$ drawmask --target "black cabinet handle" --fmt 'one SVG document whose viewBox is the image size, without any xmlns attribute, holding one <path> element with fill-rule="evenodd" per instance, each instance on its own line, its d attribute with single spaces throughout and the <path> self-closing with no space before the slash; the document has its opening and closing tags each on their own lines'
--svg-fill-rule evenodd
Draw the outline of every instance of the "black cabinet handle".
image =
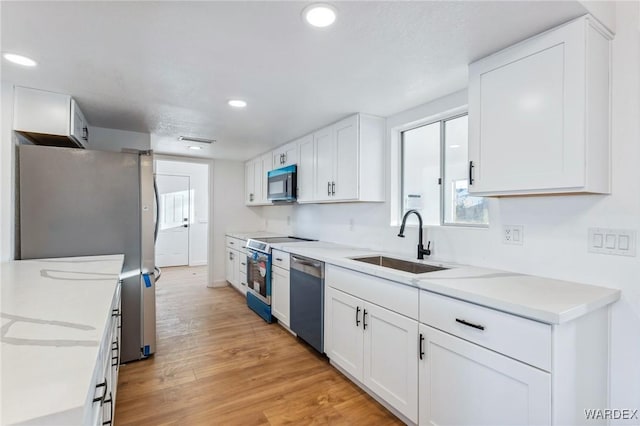
<svg viewBox="0 0 640 426">
<path fill-rule="evenodd" d="M 332 195 L 331 194 L 331 182 L 328 182 L 327 193 L 328 191 L 328 196 Z"/>
<path fill-rule="evenodd" d="M 278 261 L 282 262 L 284 260 L 281 258 L 276 258 L 276 261 Z"/>
<path fill-rule="evenodd" d="M 332 191 L 331 189 L 332 195 L 335 195 L 335 182 L 332 182 Z"/>
<path fill-rule="evenodd" d="M 419 359 L 422 360 L 424 356 L 425 353 L 423 347 L 423 343 L 425 339 L 423 334 L 421 332 L 419 335 Z"/>
<path fill-rule="evenodd" d="M 469 161 L 469 185 L 473 185 L 473 180 L 474 182 L 473 175 L 473 167 L 474 169 L 473 161 Z"/>
<path fill-rule="evenodd" d="M 360 322 L 359 317 L 360 309 L 358 305 L 356 308 L 356 327 L 358 327 Z"/>
<path fill-rule="evenodd" d="M 481 330 L 485 330 L 485 327 L 481 325 L 477 324 L 471 323 L 463 319 L 456 318 L 455 321 L 466 326 Z"/>
<path fill-rule="evenodd" d="M 94 397 L 93 402 L 100 402 L 101 407 L 104 403 L 104 401 L 106 396 L 106 392 L 107 380 L 105 376 L 104 381 L 104 382 L 103 382 L 96 385 L 96 390 L 100 388 L 104 388 L 104 391 L 101 397 Z"/>
<path fill-rule="evenodd" d="M 363 328 L 365 331 L 367 327 L 366 318 L 367 314 L 367 310 L 365 308 L 363 311 L 363 321 L 362 319 L 363 324 Z"/>
<path fill-rule="evenodd" d="M 89 134 L 88 127 L 84 126 L 82 130 L 83 132 L 82 139 L 86 141 L 88 141 Z"/>
<path fill-rule="evenodd" d="M 109 420 L 102 423 L 102 425 L 110 425 L 112 424 L 113 416 L 113 396 L 111 392 L 109 392 L 109 398 L 104 401 L 105 403 L 109 403 L 110 405 L 110 416 Z"/>
</svg>

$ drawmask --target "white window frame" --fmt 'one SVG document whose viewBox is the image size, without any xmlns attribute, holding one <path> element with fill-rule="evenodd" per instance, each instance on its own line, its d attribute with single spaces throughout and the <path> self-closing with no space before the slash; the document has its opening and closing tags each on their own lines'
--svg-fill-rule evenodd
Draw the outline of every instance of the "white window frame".
<svg viewBox="0 0 640 426">
<path fill-rule="evenodd" d="M 391 129 L 391 137 L 392 153 L 396 154 L 391 156 L 392 165 L 391 218 L 391 225 L 396 226 L 400 225 L 404 212 L 402 199 L 403 195 L 403 132 L 408 131 L 439 122 L 441 123 L 440 134 L 440 178 L 444 179 L 445 154 L 444 147 L 445 131 L 444 122 L 457 118 L 468 115 L 468 107 L 465 105 L 464 107 L 456 108 L 399 126 Z M 481 224 L 445 222 L 444 184 L 441 180 L 440 188 L 439 205 L 439 224 L 434 226 L 438 226 L 462 228 L 489 228 L 489 223 Z M 412 226 L 408 222 L 407 226 Z"/>
</svg>

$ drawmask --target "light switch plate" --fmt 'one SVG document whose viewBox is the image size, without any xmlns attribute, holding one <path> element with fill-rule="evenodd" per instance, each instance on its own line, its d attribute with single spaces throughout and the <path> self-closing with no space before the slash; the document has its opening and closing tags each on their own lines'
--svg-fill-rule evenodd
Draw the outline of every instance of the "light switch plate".
<svg viewBox="0 0 640 426">
<path fill-rule="evenodd" d="M 524 237 L 524 231 L 522 225 L 503 225 L 503 237 L 502 239 L 504 244 L 517 245 L 523 245 Z"/>
<path fill-rule="evenodd" d="M 636 257 L 636 243 L 637 239 L 635 230 L 603 228 L 588 228 L 588 239 L 587 243 L 589 252 L 603 254 L 629 256 Z"/>
</svg>

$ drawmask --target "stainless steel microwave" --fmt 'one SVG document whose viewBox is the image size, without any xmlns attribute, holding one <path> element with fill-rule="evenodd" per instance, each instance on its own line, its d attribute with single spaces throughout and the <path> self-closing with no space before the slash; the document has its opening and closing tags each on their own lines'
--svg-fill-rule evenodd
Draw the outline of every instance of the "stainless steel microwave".
<svg viewBox="0 0 640 426">
<path fill-rule="evenodd" d="M 268 183 L 267 188 L 267 199 L 275 202 L 292 202 L 296 200 L 296 194 L 297 184 L 296 173 L 297 169 L 296 165 L 292 165 L 270 171 L 267 174 Z"/>
</svg>

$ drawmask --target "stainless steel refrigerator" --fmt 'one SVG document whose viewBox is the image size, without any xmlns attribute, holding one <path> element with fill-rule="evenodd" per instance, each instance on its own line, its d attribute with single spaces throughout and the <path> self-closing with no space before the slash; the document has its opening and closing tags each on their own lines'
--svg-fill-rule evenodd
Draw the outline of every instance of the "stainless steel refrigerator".
<svg viewBox="0 0 640 426">
<path fill-rule="evenodd" d="M 157 203 L 153 170 L 153 157 L 151 152 L 109 152 L 41 146 L 19 145 L 18 152 L 19 179 L 17 188 L 19 200 L 17 251 L 23 259 L 99 255 L 123 253 L 125 257 L 122 275 L 122 324 L 121 361 L 125 362 L 145 358 L 154 353 L 156 345 L 155 288 L 156 276 L 154 242 L 157 232 L 155 216 Z"/>
</svg>

